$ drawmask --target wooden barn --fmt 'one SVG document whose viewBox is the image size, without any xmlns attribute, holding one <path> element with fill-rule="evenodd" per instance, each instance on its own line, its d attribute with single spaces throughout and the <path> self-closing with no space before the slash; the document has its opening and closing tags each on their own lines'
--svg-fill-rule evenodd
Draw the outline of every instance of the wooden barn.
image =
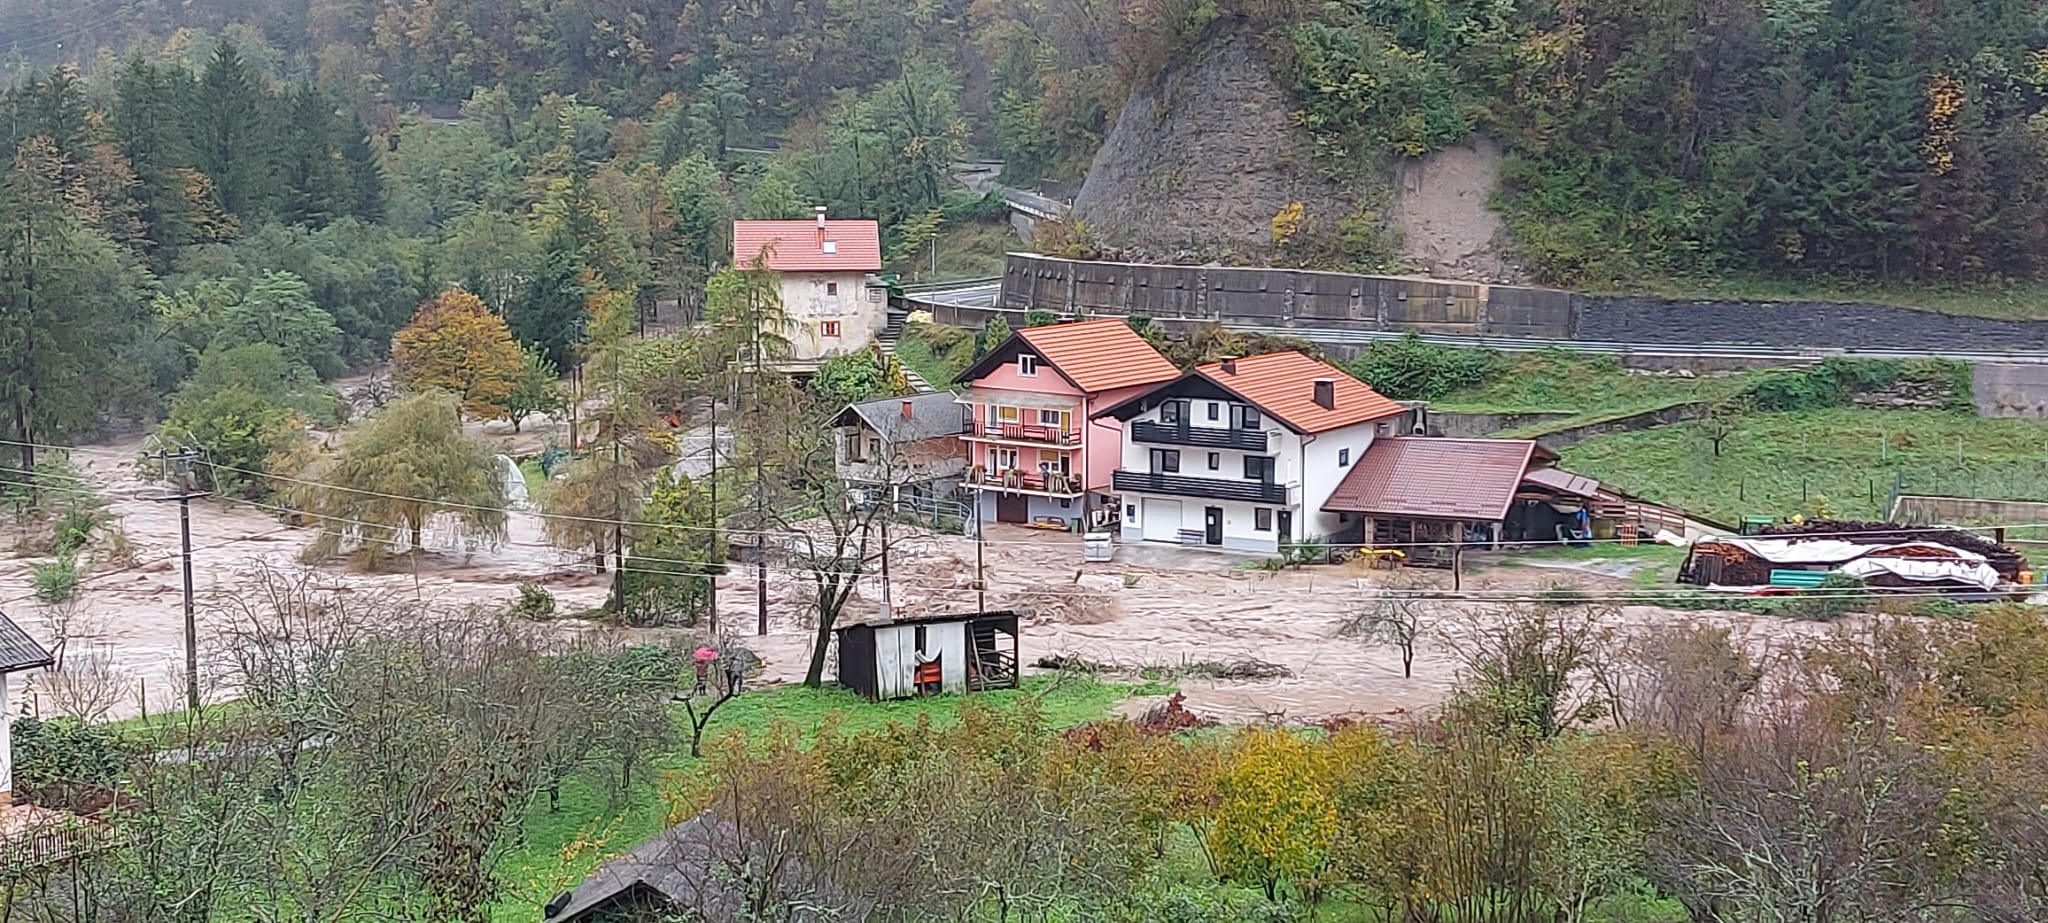
<svg viewBox="0 0 2048 923">
<path fill-rule="evenodd" d="M 1003 611 L 921 617 L 846 625 L 835 629 L 839 648 L 839 684 L 873 701 L 1016 687 L 1019 679 L 1018 652 L 1019 618 L 1014 612 Z"/>
</svg>

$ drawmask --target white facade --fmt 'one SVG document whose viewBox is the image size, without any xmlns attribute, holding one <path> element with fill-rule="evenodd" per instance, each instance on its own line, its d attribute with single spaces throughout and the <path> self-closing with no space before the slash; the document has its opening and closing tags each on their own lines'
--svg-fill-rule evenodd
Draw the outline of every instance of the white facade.
<svg viewBox="0 0 2048 923">
<path fill-rule="evenodd" d="M 780 273 L 780 288 L 783 307 L 793 326 L 789 333 L 795 361 L 815 362 L 863 350 L 879 336 L 886 324 L 886 290 L 879 286 L 869 287 L 867 274 L 858 272 L 823 273 L 787 271 Z"/>
<path fill-rule="evenodd" d="M 1278 552 L 1282 541 L 1328 536 L 1340 530 L 1339 514 L 1322 512 L 1322 507 L 1353 464 L 1358 463 L 1377 435 L 1392 434 L 1392 420 L 1369 421 L 1318 434 L 1301 436 L 1262 411 L 1257 431 L 1266 435 L 1264 451 L 1146 441 L 1139 437 L 1139 423 L 1164 424 L 1162 404 L 1125 423 L 1121 471 L 1155 473 L 1228 485 L 1251 485 L 1261 481 L 1247 475 L 1247 456 L 1271 459 L 1271 484 L 1284 490 L 1284 501 L 1261 502 L 1200 496 L 1198 491 L 1158 492 L 1123 489 L 1122 540 L 1216 545 L 1230 549 L 1266 553 Z M 1246 404 L 1195 397 L 1183 400 L 1190 434 L 1205 431 L 1220 434 L 1230 429 Z M 1177 453 L 1178 471 L 1165 471 L 1173 462 L 1159 453 Z M 1209 541 L 1216 537 L 1211 518 L 1220 518 L 1220 541 Z"/>
</svg>

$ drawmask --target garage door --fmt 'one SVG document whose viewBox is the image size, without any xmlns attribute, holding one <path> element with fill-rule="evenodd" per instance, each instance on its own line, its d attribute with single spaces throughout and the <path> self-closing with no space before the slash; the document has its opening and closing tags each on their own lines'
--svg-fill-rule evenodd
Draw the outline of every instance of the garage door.
<svg viewBox="0 0 2048 923">
<path fill-rule="evenodd" d="M 1144 540 L 1177 542 L 1181 521 L 1181 502 L 1176 500 L 1144 498 L 1142 502 L 1141 519 Z"/>
</svg>

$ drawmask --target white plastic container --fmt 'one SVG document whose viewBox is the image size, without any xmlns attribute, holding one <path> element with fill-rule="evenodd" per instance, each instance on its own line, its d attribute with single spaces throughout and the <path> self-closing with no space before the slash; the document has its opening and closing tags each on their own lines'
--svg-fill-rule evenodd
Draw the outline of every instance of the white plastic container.
<svg viewBox="0 0 2048 923">
<path fill-rule="evenodd" d="M 1084 562 L 1109 562 L 1112 558 L 1114 546 L 1112 540 L 1112 534 L 1108 532 L 1088 532 L 1083 535 Z"/>
</svg>

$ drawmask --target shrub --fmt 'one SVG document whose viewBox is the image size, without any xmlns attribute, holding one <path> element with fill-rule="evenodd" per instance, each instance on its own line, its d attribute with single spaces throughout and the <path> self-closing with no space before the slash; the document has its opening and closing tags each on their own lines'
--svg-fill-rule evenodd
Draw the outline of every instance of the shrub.
<svg viewBox="0 0 2048 923">
<path fill-rule="evenodd" d="M 49 562 L 32 564 L 33 594 L 38 601 L 48 604 L 58 604 L 70 601 L 76 595 L 79 582 L 75 554 L 66 553 Z"/>
<path fill-rule="evenodd" d="M 100 511 L 95 507 L 79 503 L 74 503 L 62 513 L 53 526 L 52 533 L 52 549 L 60 556 L 71 556 L 84 549 L 91 539 L 101 520 Z"/>
<path fill-rule="evenodd" d="M 1501 363 L 1499 355 L 1493 351 L 1455 348 L 1424 342 L 1418 334 L 1410 333 L 1397 340 L 1376 342 L 1346 368 L 1349 373 L 1392 399 L 1437 400 L 1458 389 L 1483 384 L 1498 371 Z"/>
<path fill-rule="evenodd" d="M 1032 328 L 1054 325 L 1059 322 L 1058 314 L 1050 310 L 1038 308 L 1034 308 L 1027 311 L 1025 317 L 1025 327 Z"/>
<path fill-rule="evenodd" d="M 1861 590 L 1866 586 L 1860 579 L 1840 574 L 1829 574 L 1814 589 L 1802 592 L 1786 601 L 1782 612 L 1789 617 L 1820 621 L 1834 620 L 1848 613 L 1869 607 L 1871 596 Z"/>
<path fill-rule="evenodd" d="M 551 592 L 544 587 L 531 583 L 521 583 L 518 587 L 519 598 L 512 608 L 512 614 L 517 617 L 534 620 L 544 620 L 552 617 L 556 611 L 556 601 Z"/>
<path fill-rule="evenodd" d="M 73 718 L 40 719 L 19 717 L 11 726 L 14 780 L 21 788 L 33 790 L 63 783 L 79 783 L 104 786 L 122 781 L 132 760 L 138 755 L 138 747 L 119 733 L 103 725 L 88 724 Z"/>
</svg>

